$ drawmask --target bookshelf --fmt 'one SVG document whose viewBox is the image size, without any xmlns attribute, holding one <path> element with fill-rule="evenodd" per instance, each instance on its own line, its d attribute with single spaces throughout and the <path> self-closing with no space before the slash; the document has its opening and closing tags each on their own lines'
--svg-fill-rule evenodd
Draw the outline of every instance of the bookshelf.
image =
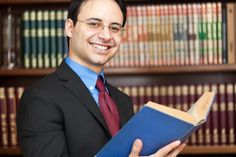
<svg viewBox="0 0 236 157">
<path fill-rule="evenodd" d="M 105 71 L 110 82 L 116 86 L 130 86 L 141 85 L 146 86 L 159 84 L 157 85 L 165 84 L 163 85 L 174 84 L 183 84 L 185 83 L 190 84 L 210 82 L 213 83 L 218 83 L 225 82 L 223 83 L 235 82 L 236 64 L 225 64 L 215 65 L 201 65 L 161 66 L 128 67 L 124 67 L 106 68 Z M 52 72 L 55 71 L 55 68 L 49 68 L 27 69 L 20 67 L 9 70 L 7 69 L 0 69 L 0 86 L 5 87 L 14 86 L 12 87 L 22 86 L 26 87 L 26 86 Z M 0 8 L 7 12 L 6 8 L 11 7 L 12 10 L 21 13 L 31 7 L 36 8 L 40 8 L 42 9 L 47 7 L 60 8 L 65 8 L 69 5 L 69 0 L 0 0 Z M 236 154 L 236 145 L 221 145 L 217 146 L 209 145 L 203 145 L 201 146 L 187 146 L 181 154 L 186 155 L 196 155 L 225 154 Z M 153 0 L 147 2 L 144 0 L 126 0 L 127 4 L 132 6 L 146 4 L 174 4 L 183 3 L 186 1 L 176 1 L 178 0 L 171 1 L 170 0 L 157 2 Z M 0 156 L 20 156 L 21 154 L 20 148 L 0 148 Z M 189 1 L 189 3 L 194 3 L 194 1 Z M 200 1 L 203 2 L 211 2 L 209 1 Z"/>
<path fill-rule="evenodd" d="M 183 155 L 200 154 L 231 154 L 235 154 L 236 152 L 236 146 L 188 146 L 180 153 Z M 21 154 L 21 150 L 18 148 L 0 148 L 0 154 L 3 155 L 19 155 Z"/>
</svg>

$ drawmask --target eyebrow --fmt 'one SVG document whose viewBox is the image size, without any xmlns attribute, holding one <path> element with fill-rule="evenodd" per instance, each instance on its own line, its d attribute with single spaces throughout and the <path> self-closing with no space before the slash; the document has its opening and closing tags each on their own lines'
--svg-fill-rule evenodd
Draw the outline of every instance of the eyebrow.
<svg viewBox="0 0 236 157">
<path fill-rule="evenodd" d="M 102 19 L 97 18 L 93 17 L 86 19 L 86 21 L 93 20 L 97 21 L 102 22 Z M 122 26 L 123 25 L 117 22 L 113 22 L 109 25 L 114 24 Z"/>
</svg>

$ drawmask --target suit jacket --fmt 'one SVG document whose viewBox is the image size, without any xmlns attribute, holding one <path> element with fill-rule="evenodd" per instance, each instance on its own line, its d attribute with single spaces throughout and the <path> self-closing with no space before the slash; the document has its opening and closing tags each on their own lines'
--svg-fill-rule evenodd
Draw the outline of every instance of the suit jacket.
<svg viewBox="0 0 236 157">
<path fill-rule="evenodd" d="M 17 119 L 18 133 L 22 152 L 24 157 L 93 157 L 111 138 L 111 136 L 106 125 L 103 117 L 95 101 L 89 91 L 75 72 L 63 61 L 55 72 L 47 76 L 33 85 L 26 89 L 21 99 L 18 110 Z M 126 95 L 109 84 L 107 85 L 109 92 L 116 103 L 120 118 L 121 127 L 130 119 L 133 114 L 133 110 L 130 98 Z"/>
</svg>

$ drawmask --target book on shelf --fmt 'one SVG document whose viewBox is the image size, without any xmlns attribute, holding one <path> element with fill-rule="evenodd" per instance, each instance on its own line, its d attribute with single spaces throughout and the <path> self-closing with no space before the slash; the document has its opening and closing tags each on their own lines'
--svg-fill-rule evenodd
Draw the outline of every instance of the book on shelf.
<svg viewBox="0 0 236 157">
<path fill-rule="evenodd" d="M 236 24 L 236 18 L 235 20 L 236 10 L 236 4 L 234 3 L 227 3 L 227 42 L 228 58 L 228 64 L 235 64 L 236 62 L 236 52 L 235 48 L 236 34 L 235 28 Z"/>
<path fill-rule="evenodd" d="M 190 108 L 187 112 L 186 112 L 172 108 L 152 102 L 148 102 L 140 111 L 136 113 L 124 127 L 96 154 L 96 157 L 104 157 L 108 156 L 119 157 L 128 156 L 131 150 L 134 140 L 138 138 L 143 141 L 143 147 L 140 155 L 149 155 L 153 153 L 157 150 L 170 143 L 176 140 L 183 142 L 196 130 L 207 120 L 207 117 L 213 103 L 215 95 L 215 92 L 205 92 Z"/>
</svg>

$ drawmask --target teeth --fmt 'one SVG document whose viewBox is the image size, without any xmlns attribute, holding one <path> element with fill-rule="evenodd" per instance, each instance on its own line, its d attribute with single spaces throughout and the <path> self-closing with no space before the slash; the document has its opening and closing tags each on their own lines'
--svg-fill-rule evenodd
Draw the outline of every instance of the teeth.
<svg viewBox="0 0 236 157">
<path fill-rule="evenodd" d="M 108 49 L 108 47 L 95 44 L 93 44 L 94 47 L 99 49 L 106 50 Z"/>
</svg>

